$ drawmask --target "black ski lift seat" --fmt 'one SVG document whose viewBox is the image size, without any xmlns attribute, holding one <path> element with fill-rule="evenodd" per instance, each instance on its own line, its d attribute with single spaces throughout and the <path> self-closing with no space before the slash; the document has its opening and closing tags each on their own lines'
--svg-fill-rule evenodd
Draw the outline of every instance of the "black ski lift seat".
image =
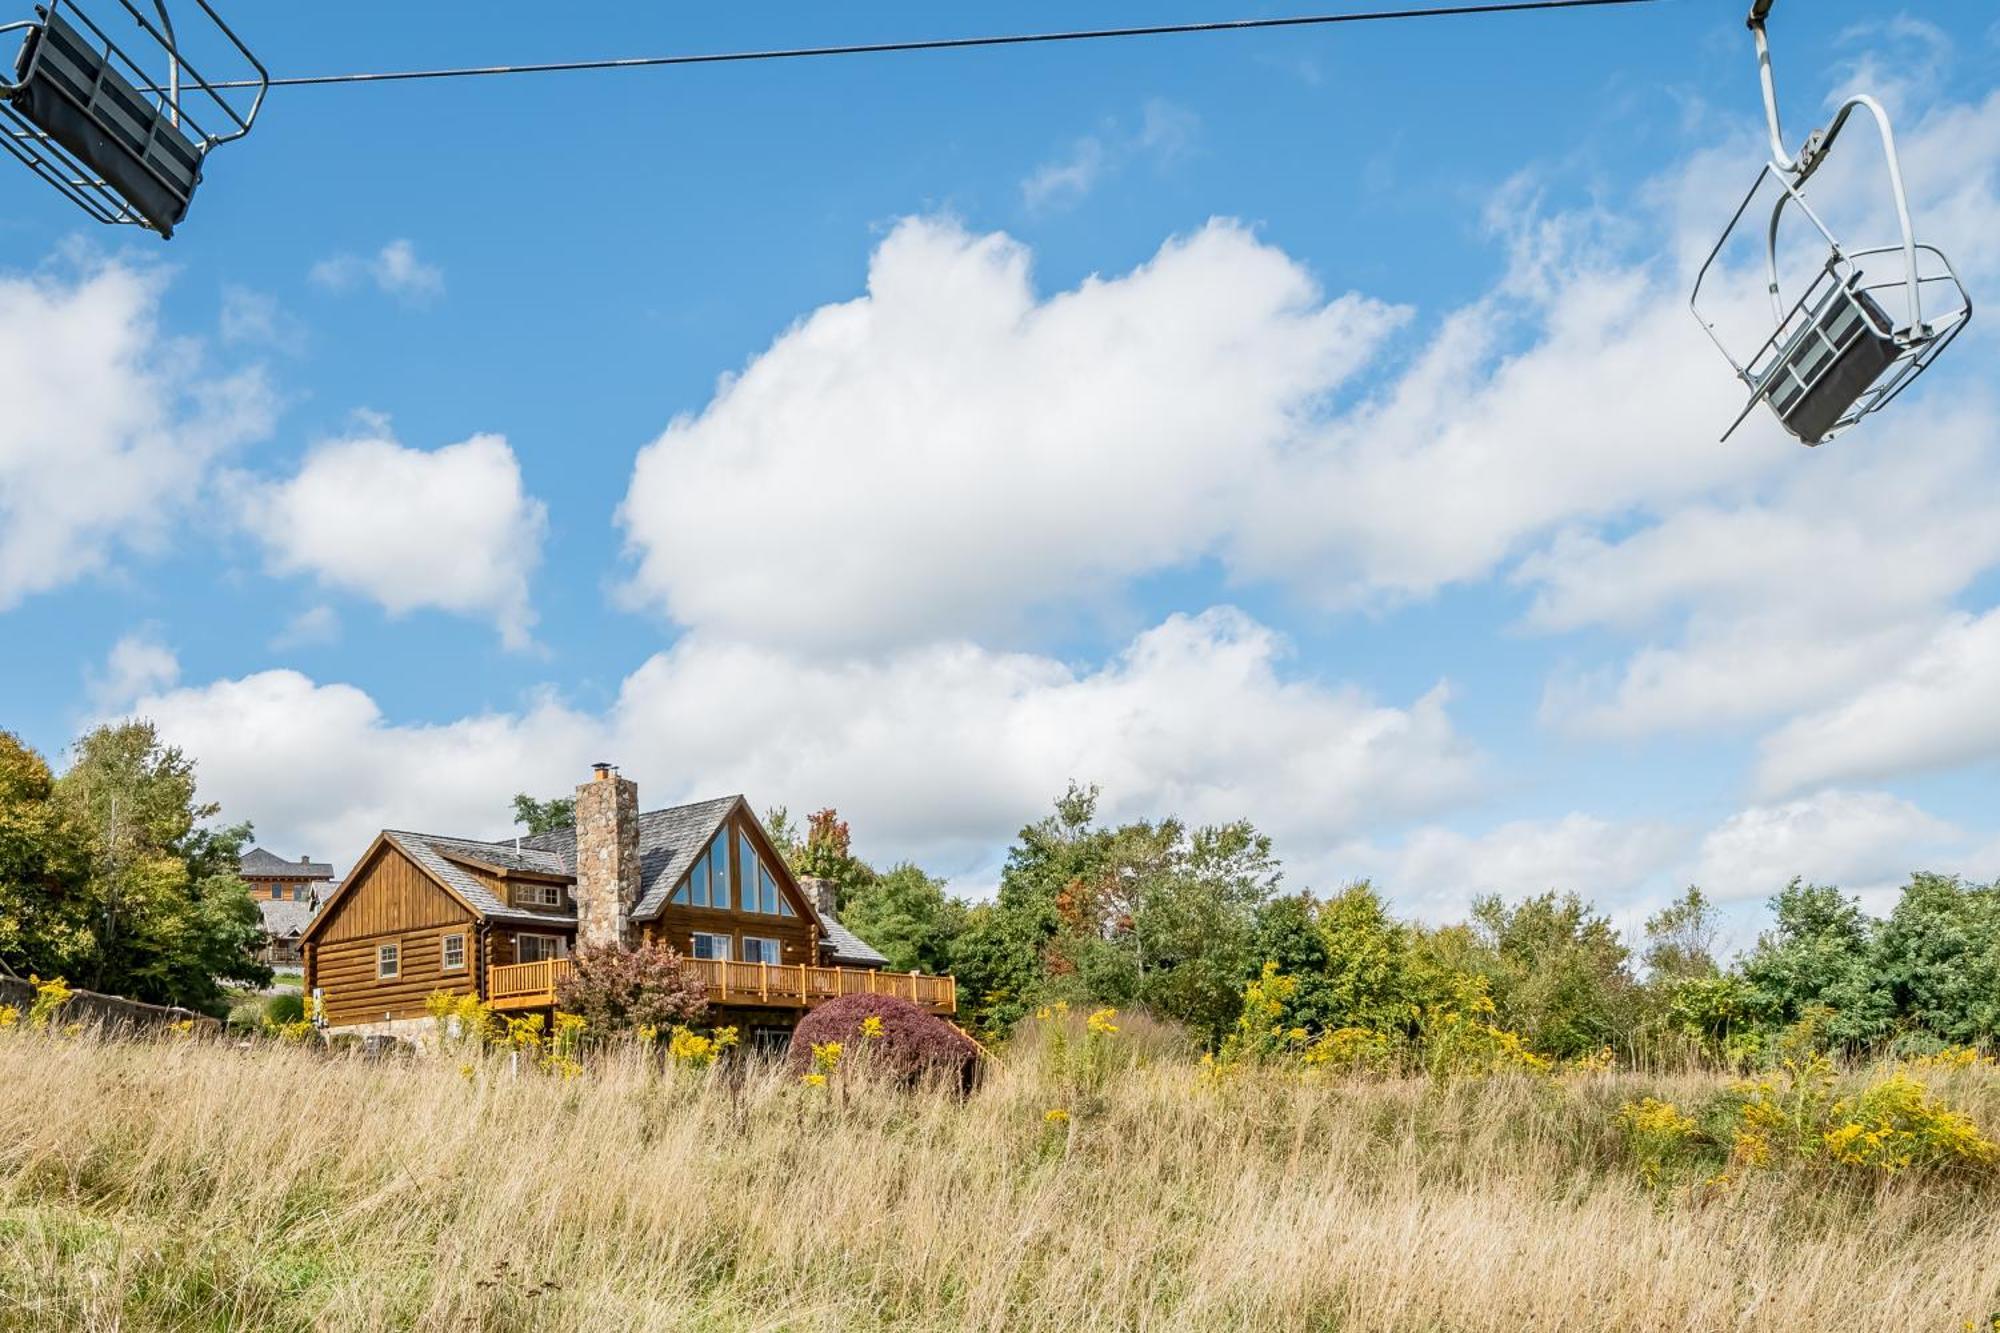
<svg viewBox="0 0 2000 1333">
<path fill-rule="evenodd" d="M 1821 444 L 1891 402 L 1956 337 L 1971 317 L 1971 299 L 1946 257 L 1934 247 L 1914 240 L 1886 118 L 1868 97 L 1860 97 L 1842 111 L 1864 106 L 1877 113 L 1889 156 L 1889 181 L 1902 238 L 1897 243 L 1847 250 L 1806 201 L 1798 180 L 1767 164 L 1697 277 L 1690 305 L 1750 392 L 1749 401 L 1722 437 L 1726 439 L 1761 402 L 1769 405 L 1787 431 L 1807 445 Z M 1701 305 L 1719 256 L 1752 204 L 1773 180 L 1779 188 L 1764 231 L 1764 277 L 1772 305 L 1771 332 L 1749 356 L 1738 361 Z M 1823 265 L 1789 306 L 1781 293 L 1778 249 L 1781 217 L 1789 205 L 1811 222 L 1826 250 Z"/>
<path fill-rule="evenodd" d="M 1864 94 L 1846 98 L 1825 128 L 1811 132 L 1796 155 L 1785 149 L 1765 25 L 1774 0 L 1754 0 L 1746 23 L 1753 34 L 1772 154 L 1696 276 L 1689 307 L 1750 391 L 1748 403 L 1722 437 L 1726 440 L 1760 402 L 1768 404 L 1786 430 L 1808 445 L 1818 445 L 1888 404 L 1934 360 L 1971 318 L 1971 299 L 1941 251 L 1916 241 L 1890 119 L 1878 100 Z M 1887 191 L 1899 231 L 1895 244 L 1844 249 L 1805 196 L 1809 184 L 1855 111 L 1865 111 L 1876 124 L 1884 157 Z M 1761 243 L 1772 330 L 1752 354 L 1740 361 L 1702 306 L 1721 304 L 1707 288 L 1713 275 L 1741 276 L 1716 262 L 1769 182 L 1778 186 Z M 1779 246 L 1786 208 L 1794 207 L 1811 223 L 1826 248 L 1824 263 L 1804 270 L 1815 274 L 1788 306 L 1783 290 Z M 1877 280 L 1865 281 L 1862 270 L 1864 259 Z"/>
<path fill-rule="evenodd" d="M 114 2 L 164 55 L 164 78 L 147 74 L 99 24 L 63 0 L 37 8 L 37 21 L 8 26 L 27 29 L 0 111 L 0 142 L 37 174 L 102 223 L 137 223 L 169 238 L 187 214 L 209 150 L 248 132 L 262 98 L 262 69 L 202 0 L 195 1 L 258 72 L 256 95 L 241 109 L 197 74 L 176 42 L 164 0 L 156 0 L 157 26 L 127 0 Z M 195 113 L 198 109 L 219 131 L 206 131 Z"/>
</svg>

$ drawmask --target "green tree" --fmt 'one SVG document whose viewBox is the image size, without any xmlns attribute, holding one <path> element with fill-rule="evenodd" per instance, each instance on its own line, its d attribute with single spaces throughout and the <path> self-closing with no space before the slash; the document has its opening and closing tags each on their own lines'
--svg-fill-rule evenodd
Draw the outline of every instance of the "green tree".
<svg viewBox="0 0 2000 1333">
<path fill-rule="evenodd" d="M 841 915 L 842 922 L 883 953 L 892 969 L 943 973 L 952 968 L 954 942 L 967 925 L 967 905 L 947 891 L 943 881 L 931 877 L 913 864 L 905 863 L 856 885 Z"/>
<path fill-rule="evenodd" d="M 1470 924 L 1484 955 L 1471 961 L 1488 977 L 1500 1025 L 1522 1033 L 1534 1049 L 1555 1056 L 1579 1056 L 1622 1041 L 1632 1032 L 1638 1011 L 1637 987 L 1628 967 L 1629 952 L 1608 919 L 1596 913 L 1578 895 L 1549 892 L 1509 906 L 1495 895 L 1474 900 Z"/>
<path fill-rule="evenodd" d="M 1698 1043 L 1709 1055 L 1727 1057 L 1753 1054 L 1761 1041 L 1761 1032 L 1773 1018 L 1767 998 L 1758 988 L 1736 975 L 1718 974 L 1686 976 L 1667 984 L 1665 1011 L 1666 1027 Z"/>
<path fill-rule="evenodd" d="M 69 809 L 55 798 L 55 779 L 44 759 L 11 733 L 0 732 L 0 958 L 23 975 L 77 976 L 93 954 L 95 945 L 89 889 L 90 847 L 84 829 L 72 819 Z"/>
<path fill-rule="evenodd" d="M 1157 866 L 1152 857 L 1155 847 L 1142 840 L 1138 845 L 1148 853 L 1130 878 L 1142 888 L 1129 909 L 1138 999 L 1156 1013 L 1186 1024 L 1211 1042 L 1219 1042 L 1240 1013 L 1243 979 L 1260 965 L 1255 953 L 1257 913 L 1275 892 L 1281 876 L 1269 839 L 1247 821 L 1199 828 L 1166 844 Z M 1122 839 L 1113 847 L 1114 867 L 1123 872 Z"/>
<path fill-rule="evenodd" d="M 767 808 L 762 819 L 764 829 L 786 864 L 793 867 L 796 874 L 796 861 L 803 848 L 803 839 L 789 813 L 788 806 L 778 805 Z"/>
<path fill-rule="evenodd" d="M 1919 873 L 1911 878 L 1891 915 L 1877 930 L 1869 957 L 1876 984 L 1903 1023 L 1948 1041 L 1967 1043 L 1991 1038 L 2000 1028 L 2000 887 L 1962 883 L 1958 877 Z"/>
<path fill-rule="evenodd" d="M 573 826 L 575 822 L 574 797 L 556 797 L 538 801 L 524 793 L 517 793 L 513 799 L 513 821 L 525 827 L 529 835 L 535 835 Z"/>
<path fill-rule="evenodd" d="M 1647 919 L 1644 926 L 1646 947 L 1641 959 L 1650 980 L 1665 983 L 1719 974 L 1720 969 L 1712 953 L 1719 934 L 1719 922 L 1715 908 L 1698 887 L 1690 886 L 1677 899 Z"/>
<path fill-rule="evenodd" d="M 1410 1028 L 1416 1006 L 1435 1002 L 1434 987 L 1424 984 L 1413 954 L 1409 930 L 1392 917 L 1384 901 L 1366 880 L 1348 887 L 1319 907 L 1316 924 L 1326 950 L 1322 1023 L 1328 1028 L 1355 1027 L 1390 1033 Z"/>
<path fill-rule="evenodd" d="M 1136 821 L 1111 829 L 1096 823 L 1098 789 L 1072 783 L 1047 817 L 1023 828 L 1008 857 L 995 903 L 972 911 L 952 954 L 963 994 L 981 998 L 977 1020 L 987 1031 L 1004 1031 L 1033 1005 L 1054 998 L 1113 1005 L 1141 1004 L 1214 1038 L 1235 1022 L 1244 976 L 1256 969 L 1258 912 L 1274 891 L 1280 875 L 1268 839 L 1246 821 L 1191 830 L 1178 820 Z"/>
<path fill-rule="evenodd" d="M 1284 1028 L 1303 1027 L 1315 1032 L 1340 1025 L 1333 1019 L 1338 1009 L 1327 978 L 1330 962 L 1326 940 L 1317 923 L 1318 902 L 1309 892 L 1274 896 L 1256 914 L 1252 946 L 1253 976 L 1267 963 L 1275 964 L 1279 973 L 1294 982 L 1290 994 L 1284 998 L 1280 1021 Z"/>
<path fill-rule="evenodd" d="M 133 721 L 99 727 L 75 743 L 72 766 L 55 782 L 54 797 L 86 839 L 90 863 L 88 893 L 91 943 L 72 980 L 94 989 L 221 1014 L 224 1008 L 222 980 L 268 985 L 272 973 L 253 956 L 262 943 L 261 917 L 236 869 L 250 825 L 211 826 L 219 807 L 198 801 L 194 762 L 176 748 L 162 744 L 151 722 Z"/>
<path fill-rule="evenodd" d="M 1094 827 L 1098 789 L 1071 783 L 1049 816 L 1024 827 L 1010 848 L 995 901 L 970 910 L 966 927 L 951 951 L 962 997 L 973 998 L 973 1022 L 988 1035 L 1006 1032 L 1037 1003 L 1068 982 L 1078 969 L 1073 957 L 1055 946 L 1064 932 L 1064 894 L 1069 889 L 1073 921 L 1076 896 L 1101 879 L 1107 860 L 1110 834 Z"/>
<path fill-rule="evenodd" d="M 1770 901 L 1776 920 L 1774 928 L 1763 934 L 1742 968 L 1744 979 L 1756 989 L 1776 1021 L 1790 1025 L 1821 1009 L 1829 1012 L 1820 1029 L 1833 1044 L 1852 1046 L 1873 1042 L 1888 1033 L 1896 1008 L 1888 988 L 1880 984 L 1871 964 L 1872 924 L 1857 903 L 1832 886 L 1809 885 L 1795 878 Z"/>
</svg>

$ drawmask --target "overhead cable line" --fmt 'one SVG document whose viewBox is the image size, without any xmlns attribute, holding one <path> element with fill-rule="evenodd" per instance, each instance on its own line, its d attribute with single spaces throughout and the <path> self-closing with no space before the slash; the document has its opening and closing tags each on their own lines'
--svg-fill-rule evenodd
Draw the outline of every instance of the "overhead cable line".
<svg viewBox="0 0 2000 1333">
<path fill-rule="evenodd" d="M 376 72 L 275 77 L 268 80 L 269 87 L 299 87 L 750 62 L 824 57 L 963 49 L 1286 28 L 1650 4 L 1660 0 L 1500 0 L 1496 2 L 1417 8 L 1042 32 L 739 51 Z M 216 89 L 253 87 L 260 81 L 239 80 L 211 84 Z"/>
</svg>

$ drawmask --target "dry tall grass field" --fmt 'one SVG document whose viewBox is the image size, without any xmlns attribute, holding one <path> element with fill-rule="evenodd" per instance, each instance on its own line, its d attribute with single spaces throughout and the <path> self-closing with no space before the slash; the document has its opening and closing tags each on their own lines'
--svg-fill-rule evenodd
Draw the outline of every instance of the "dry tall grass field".
<svg viewBox="0 0 2000 1333">
<path fill-rule="evenodd" d="M 1990 1177 L 1774 1170 L 1724 1185 L 1657 1191 L 1639 1183 L 1618 1107 L 1646 1095 L 1693 1105 L 1720 1080 L 1611 1073 L 1453 1081 L 1304 1079 L 1251 1072 L 1216 1084 L 1178 1053 L 1127 1063 L 1081 1100 L 1032 1046 L 1015 1050 L 968 1101 L 837 1077 L 820 1089 L 773 1065 L 746 1074 L 659 1069 L 634 1054 L 599 1058 L 573 1079 L 457 1056 L 370 1061 L 272 1044 L 248 1050 L 182 1039 L 122 1043 L 17 1030 L 0 1033 L 0 1327 L 45 1329 L 1350 1329 L 1984 1330 L 2000 1302 L 2000 1197 Z M 2000 1078 L 1987 1066 L 1937 1073 L 1930 1085 L 1991 1132 L 2000 1125 Z M 1069 1120 L 1047 1115 L 1059 1097 L 1076 1107 Z"/>
</svg>

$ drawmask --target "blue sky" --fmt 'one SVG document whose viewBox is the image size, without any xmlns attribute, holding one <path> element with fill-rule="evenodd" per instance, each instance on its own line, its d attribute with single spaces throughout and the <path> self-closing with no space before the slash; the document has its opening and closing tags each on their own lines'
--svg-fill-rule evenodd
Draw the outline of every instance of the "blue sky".
<svg viewBox="0 0 2000 1333">
<path fill-rule="evenodd" d="M 620 761 L 650 804 L 743 789 L 758 805 L 839 806 L 872 859 L 914 857 L 970 894 L 988 890 L 1009 837 L 1071 778 L 1103 783 L 1108 814 L 1256 819 L 1304 886 L 1370 875 L 1410 912 L 1448 917 L 1476 890 L 1578 889 L 1630 924 L 1679 883 L 1701 879 L 1754 927 L 1756 903 L 1796 872 L 1879 893 L 1914 867 L 1996 874 L 1991 792 L 2000 726 L 1992 336 L 1980 323 L 1892 415 L 1811 453 L 1760 420 L 1723 446 L 1733 381 L 1680 305 L 1687 274 L 1761 161 L 1759 110 L 1739 4 L 1675 1 L 1617 10 L 845 60 L 275 92 L 253 137 L 218 153 L 176 239 L 96 229 L 25 176 L 0 177 L 10 418 L 0 428 L 0 721 L 52 755 L 94 718 L 143 712 L 201 759 L 207 788 L 277 852 L 347 861 L 384 825 L 501 835 L 512 791 L 562 791 L 597 757 Z M 584 7 L 559 26 L 523 4 L 295 7 L 236 16 L 276 74 L 790 45 L 1288 11 L 881 4 L 862 6 Z M 2000 272 L 2000 31 L 1987 4 L 1791 3 L 1773 22 L 1794 141 L 1837 89 L 1876 88 L 1897 116 L 1919 222 L 1981 293 Z M 1868 218 L 1862 153 L 1827 185 Z"/>
</svg>

